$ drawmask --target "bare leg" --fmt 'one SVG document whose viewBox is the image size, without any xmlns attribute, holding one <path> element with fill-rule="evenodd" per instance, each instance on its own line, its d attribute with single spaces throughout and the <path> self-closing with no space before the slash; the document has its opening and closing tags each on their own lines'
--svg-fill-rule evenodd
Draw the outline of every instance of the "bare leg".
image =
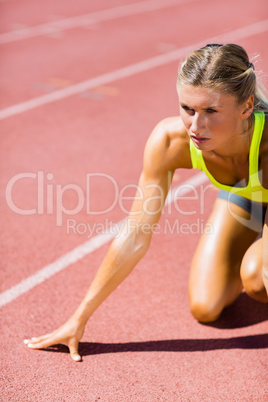
<svg viewBox="0 0 268 402">
<path fill-rule="evenodd" d="M 263 265 L 262 260 L 262 245 L 263 239 L 261 238 L 254 243 L 250 246 L 245 255 L 242 262 L 241 271 L 241 277 L 246 293 L 251 297 L 259 301 L 264 302 L 268 302 L 267 293 L 263 283 L 262 274 Z"/>
<path fill-rule="evenodd" d="M 218 198 L 215 203 L 213 210 L 208 221 L 213 229 L 213 234 L 204 233 L 201 238 L 193 259 L 190 273 L 189 284 L 189 299 L 191 312 L 196 319 L 203 322 L 211 322 L 218 318 L 224 307 L 232 303 L 238 296 L 242 289 L 242 282 L 240 276 L 240 268 L 243 257 L 249 247 L 256 239 L 257 233 L 240 223 L 229 211 L 230 205 L 226 200 Z M 231 204 L 232 211 L 241 218 L 245 219 L 249 219 L 249 213 L 241 207 L 235 204 Z"/>
</svg>

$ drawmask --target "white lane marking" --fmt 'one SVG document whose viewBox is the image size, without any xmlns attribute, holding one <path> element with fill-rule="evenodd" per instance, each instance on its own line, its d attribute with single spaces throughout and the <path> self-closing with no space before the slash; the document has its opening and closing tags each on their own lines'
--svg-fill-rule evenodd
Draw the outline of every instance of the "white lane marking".
<svg viewBox="0 0 268 402">
<path fill-rule="evenodd" d="M 169 52 L 131 65 L 102 75 L 82 82 L 53 92 L 0 110 L 0 120 L 28 111 L 47 104 L 67 98 L 71 96 L 79 94 L 94 87 L 104 85 L 151 69 L 157 67 L 167 64 L 174 61 L 178 61 L 180 57 L 184 56 L 192 51 L 192 50 L 200 47 L 207 43 L 228 42 L 233 42 L 264 32 L 268 30 L 268 20 L 265 20 L 218 36 L 207 39 L 204 41 Z"/>
<path fill-rule="evenodd" d="M 41 24 L 36 26 L 24 28 L 10 32 L 0 34 L 0 44 L 4 44 L 43 35 L 49 35 L 56 32 L 84 26 L 86 27 L 96 23 L 139 14 L 174 6 L 178 6 L 184 3 L 188 3 L 199 0 L 149 0 L 140 2 L 95 12 L 90 13 L 47 23 Z"/>
<path fill-rule="evenodd" d="M 124 222 L 123 219 L 107 231 L 102 234 L 96 236 L 70 251 L 52 263 L 46 266 L 29 277 L 21 281 L 21 282 L 0 294 L 0 308 L 6 305 L 35 287 L 56 274 L 85 257 L 87 255 L 98 249 L 103 245 L 109 242 L 118 233 Z M 197 187 L 208 180 L 206 175 L 203 172 L 196 175 L 184 182 L 180 184 L 170 191 L 166 200 L 166 206 L 174 202 L 176 195 L 180 197 L 189 193 L 192 189 Z"/>
</svg>

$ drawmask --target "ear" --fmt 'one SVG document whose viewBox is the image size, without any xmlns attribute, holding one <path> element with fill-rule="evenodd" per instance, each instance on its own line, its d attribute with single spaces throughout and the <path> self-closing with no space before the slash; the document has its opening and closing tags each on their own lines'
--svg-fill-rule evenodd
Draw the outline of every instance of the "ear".
<svg viewBox="0 0 268 402">
<path fill-rule="evenodd" d="M 254 95 L 252 94 L 242 106 L 242 110 L 241 117 L 243 120 L 249 118 L 252 113 L 253 113 L 254 105 Z"/>
</svg>

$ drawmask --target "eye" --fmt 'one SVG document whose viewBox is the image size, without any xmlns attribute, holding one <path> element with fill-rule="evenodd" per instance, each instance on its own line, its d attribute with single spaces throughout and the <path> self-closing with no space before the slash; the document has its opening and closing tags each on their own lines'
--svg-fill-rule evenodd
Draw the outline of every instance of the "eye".
<svg viewBox="0 0 268 402">
<path fill-rule="evenodd" d="M 192 109 L 189 107 L 185 105 L 181 105 L 182 109 L 186 111 L 188 113 L 194 113 L 195 112 L 194 109 Z"/>
<path fill-rule="evenodd" d="M 210 108 L 205 110 L 207 111 L 206 112 L 210 114 L 216 113 L 218 112 L 214 109 Z"/>
</svg>

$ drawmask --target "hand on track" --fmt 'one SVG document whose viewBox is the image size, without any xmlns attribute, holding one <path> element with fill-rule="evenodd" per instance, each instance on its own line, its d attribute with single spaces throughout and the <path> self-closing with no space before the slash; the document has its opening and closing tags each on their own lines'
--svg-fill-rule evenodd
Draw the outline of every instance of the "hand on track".
<svg viewBox="0 0 268 402">
<path fill-rule="evenodd" d="M 57 344 L 62 344 L 66 345 L 69 349 L 71 357 L 74 361 L 81 361 L 82 359 L 78 352 L 78 348 L 79 342 L 83 335 L 84 331 L 84 327 L 74 322 L 70 319 L 64 324 L 60 327 L 51 333 L 38 337 L 34 337 L 30 339 L 25 339 L 24 342 L 29 348 L 34 349 L 40 349 L 48 347 Z"/>
</svg>

